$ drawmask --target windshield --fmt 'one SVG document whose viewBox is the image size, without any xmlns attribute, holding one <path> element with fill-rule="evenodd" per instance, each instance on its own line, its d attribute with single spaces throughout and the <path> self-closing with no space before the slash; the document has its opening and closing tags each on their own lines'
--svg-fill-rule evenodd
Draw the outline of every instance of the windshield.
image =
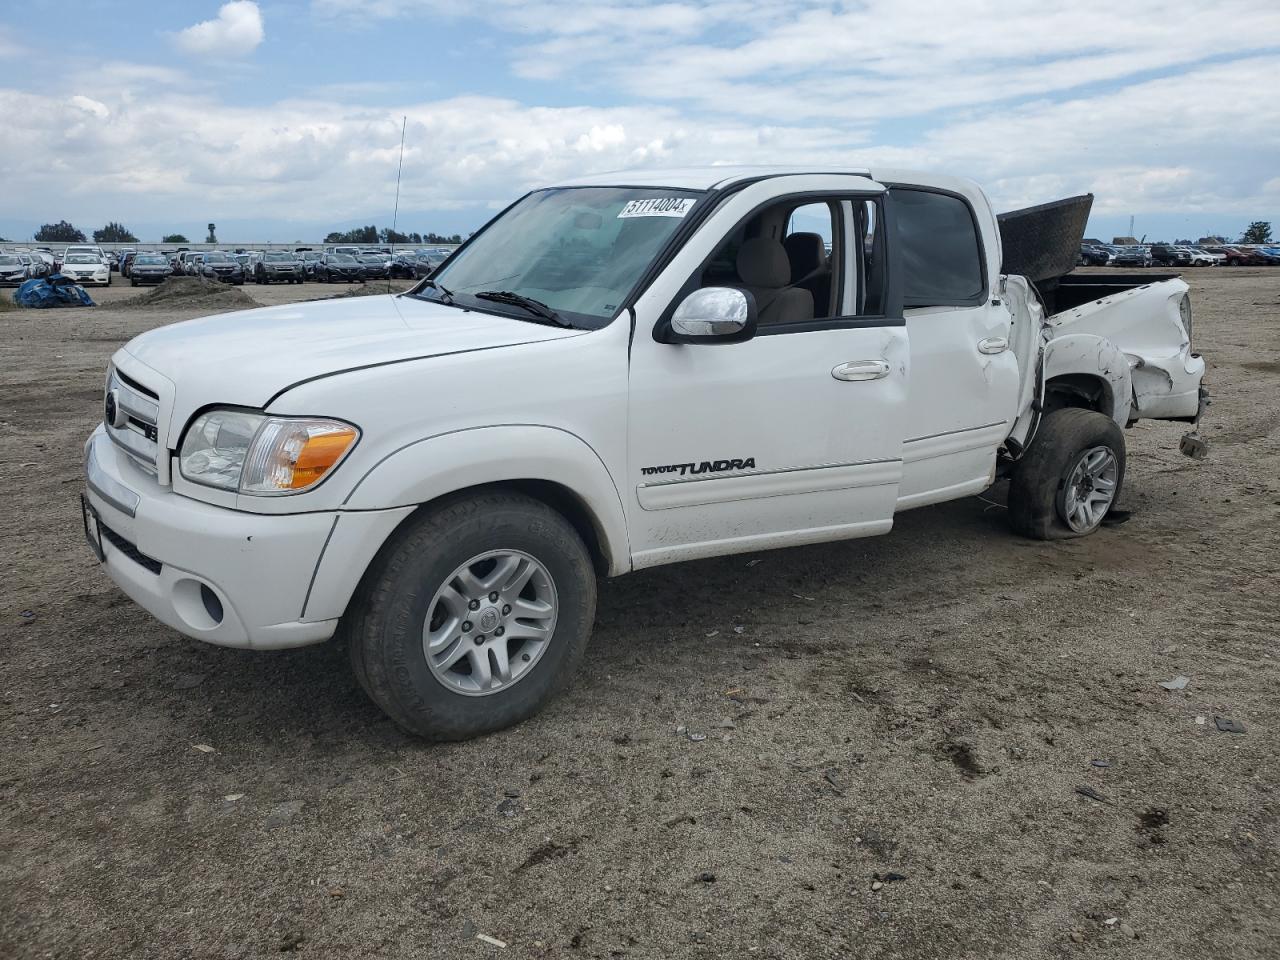
<svg viewBox="0 0 1280 960">
<path fill-rule="evenodd" d="M 667 188 L 591 187 L 550 189 L 531 193 L 483 230 L 467 247 L 456 254 L 432 280 L 471 307 L 473 294 L 488 291 L 509 292 L 544 303 L 577 327 L 600 328 L 613 319 L 622 302 L 702 194 L 694 191 Z M 492 309 L 491 303 L 481 300 L 484 309 Z M 512 315 L 527 316 L 517 308 Z"/>
<path fill-rule="evenodd" d="M 158 255 L 140 255 L 135 260 L 135 265 L 167 265 L 168 261 L 165 257 Z"/>
<path fill-rule="evenodd" d="M 264 261 L 276 263 L 279 262 L 293 262 L 294 258 L 289 255 L 281 253 L 269 253 L 264 255 Z"/>
<path fill-rule="evenodd" d="M 101 264 L 101 259 L 91 254 L 82 254 L 78 253 L 67 256 L 64 262 L 74 264 Z"/>
<path fill-rule="evenodd" d="M 15 265 L 20 265 L 21 261 L 16 256 L 6 255 L 0 255 L 0 265 L 10 266 Z"/>
<path fill-rule="evenodd" d="M 232 261 L 226 254 L 212 253 L 204 255 L 204 263 L 228 263 Z"/>
<path fill-rule="evenodd" d="M 351 263 L 355 262 L 354 258 L 350 255 L 344 254 L 334 254 L 329 256 L 329 262 L 334 263 Z"/>
</svg>

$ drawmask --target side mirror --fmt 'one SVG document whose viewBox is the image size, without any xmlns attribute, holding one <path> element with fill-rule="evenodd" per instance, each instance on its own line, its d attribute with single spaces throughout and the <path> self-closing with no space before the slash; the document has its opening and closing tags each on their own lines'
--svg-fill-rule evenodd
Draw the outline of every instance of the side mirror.
<svg viewBox="0 0 1280 960">
<path fill-rule="evenodd" d="M 721 287 L 708 287 L 693 291 L 676 307 L 670 322 L 668 342 L 686 343 L 709 342 L 739 342 L 751 339 L 755 335 L 757 319 L 754 299 L 749 293 L 735 288 Z"/>
</svg>

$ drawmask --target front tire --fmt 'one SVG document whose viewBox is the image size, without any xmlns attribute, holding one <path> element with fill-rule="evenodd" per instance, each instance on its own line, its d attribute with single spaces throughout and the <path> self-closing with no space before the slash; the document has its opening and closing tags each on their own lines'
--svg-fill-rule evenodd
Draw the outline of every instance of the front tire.
<svg viewBox="0 0 1280 960">
<path fill-rule="evenodd" d="M 1120 497 L 1125 468 L 1125 447 L 1123 434 L 1115 422 L 1103 414 L 1082 408 L 1063 408 L 1044 417 L 1031 444 L 1013 472 L 1008 493 L 1008 517 L 1014 531 L 1028 538 L 1047 540 L 1085 536 L 1095 531 Z"/>
<path fill-rule="evenodd" d="M 529 717 L 564 688 L 584 655 L 594 618 L 597 587 L 591 557 L 580 536 L 564 517 L 540 501 L 516 493 L 494 492 L 450 498 L 406 522 L 386 544 L 365 575 L 343 622 L 353 668 L 362 688 L 389 717 L 408 732 L 433 740 L 459 740 L 502 729 Z"/>
</svg>

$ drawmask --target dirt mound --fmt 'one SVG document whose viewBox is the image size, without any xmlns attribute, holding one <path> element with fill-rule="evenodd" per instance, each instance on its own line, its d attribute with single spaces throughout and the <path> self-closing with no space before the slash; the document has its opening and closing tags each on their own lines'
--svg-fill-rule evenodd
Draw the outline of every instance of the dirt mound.
<svg viewBox="0 0 1280 960">
<path fill-rule="evenodd" d="M 261 305 L 241 289 L 221 282 L 201 277 L 169 277 L 153 289 L 142 295 L 120 301 L 114 306 L 118 309 L 146 309 L 162 307 L 168 309 L 208 308 L 212 311 L 223 311 L 256 307 Z"/>
</svg>

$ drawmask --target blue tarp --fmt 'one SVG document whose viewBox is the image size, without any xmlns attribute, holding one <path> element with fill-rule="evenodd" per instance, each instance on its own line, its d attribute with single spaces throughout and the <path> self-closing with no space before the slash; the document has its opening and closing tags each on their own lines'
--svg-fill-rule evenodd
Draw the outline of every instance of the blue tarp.
<svg viewBox="0 0 1280 960">
<path fill-rule="evenodd" d="M 46 278 L 38 278 L 30 279 L 22 283 L 13 295 L 14 302 L 23 307 L 36 308 L 45 308 L 69 306 L 96 306 L 86 291 L 73 280 L 60 274 L 54 274 Z"/>
</svg>

